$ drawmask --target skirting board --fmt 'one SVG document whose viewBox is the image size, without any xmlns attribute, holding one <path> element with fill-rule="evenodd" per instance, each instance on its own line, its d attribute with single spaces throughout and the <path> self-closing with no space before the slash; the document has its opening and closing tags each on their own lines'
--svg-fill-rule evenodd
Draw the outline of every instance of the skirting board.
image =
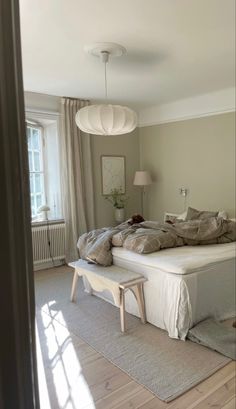
<svg viewBox="0 0 236 409">
<path fill-rule="evenodd" d="M 45 262 L 41 263 L 38 263 L 34 264 L 34 271 L 38 271 L 40 270 L 47 269 L 60 266 L 66 264 L 64 259 L 60 260 L 54 260 L 54 265 L 52 261 Z"/>
</svg>

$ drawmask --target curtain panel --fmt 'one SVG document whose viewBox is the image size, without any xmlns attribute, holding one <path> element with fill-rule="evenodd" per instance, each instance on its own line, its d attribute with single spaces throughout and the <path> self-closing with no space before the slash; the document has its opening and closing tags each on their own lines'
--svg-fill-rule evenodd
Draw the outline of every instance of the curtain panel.
<svg viewBox="0 0 236 409">
<path fill-rule="evenodd" d="M 75 122 L 75 116 L 78 110 L 85 106 L 89 105 L 89 101 L 62 97 L 61 102 L 61 162 L 62 184 L 62 195 L 63 211 L 66 224 L 66 261 L 69 262 L 78 259 L 77 242 L 79 236 L 85 232 L 95 227 L 94 206 L 93 172 L 92 167 L 91 144 L 90 135 L 82 132 L 77 126 Z"/>
</svg>

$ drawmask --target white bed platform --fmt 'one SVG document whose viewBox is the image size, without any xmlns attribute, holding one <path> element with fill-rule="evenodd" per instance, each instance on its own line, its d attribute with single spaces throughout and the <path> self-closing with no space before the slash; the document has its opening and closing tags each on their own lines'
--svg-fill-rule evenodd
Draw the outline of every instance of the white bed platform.
<svg viewBox="0 0 236 409">
<path fill-rule="evenodd" d="M 235 288 L 236 278 L 235 265 L 236 243 L 193 246 L 187 246 L 163 250 L 146 255 L 141 255 L 116 246 L 112 250 L 114 265 L 124 268 L 131 271 L 143 274 L 148 280 L 144 286 L 144 292 L 147 322 L 167 331 L 170 337 L 184 340 L 189 329 L 197 323 L 208 317 L 212 317 L 221 320 L 236 316 L 235 297 Z M 126 295 L 126 311 L 139 317 L 139 313 L 135 299 L 132 293 L 128 291 Z M 94 292 L 94 294 L 113 303 L 113 299 L 109 291 L 105 291 L 101 293 Z M 91 291 L 89 284 L 85 282 L 86 290 Z"/>
<path fill-rule="evenodd" d="M 184 339 L 189 329 L 198 322 L 208 317 L 213 317 L 221 320 L 235 316 L 235 243 L 214 245 L 196 246 L 187 246 L 164 250 L 146 255 L 140 255 L 122 248 L 112 248 L 113 262 L 116 265 L 132 271 L 142 273 L 148 280 L 144 286 L 147 321 L 158 327 L 168 331 L 169 337 Z M 128 292 L 126 296 L 126 309 L 129 313 L 139 316 L 137 305 L 132 294 Z"/>
</svg>

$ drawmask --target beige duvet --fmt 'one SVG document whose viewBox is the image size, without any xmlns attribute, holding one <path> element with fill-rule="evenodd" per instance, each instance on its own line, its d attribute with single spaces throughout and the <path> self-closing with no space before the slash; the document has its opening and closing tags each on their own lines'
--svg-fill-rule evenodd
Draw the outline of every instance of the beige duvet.
<svg viewBox="0 0 236 409">
<path fill-rule="evenodd" d="M 199 245 L 228 243 L 236 240 L 236 222 L 215 217 L 202 220 L 192 220 L 171 225 L 167 223 L 163 223 L 147 221 L 131 226 L 127 222 L 120 225 L 115 228 L 109 228 L 99 229 L 83 234 L 79 239 L 77 245 L 79 252 L 81 258 L 101 265 L 108 266 L 112 264 L 112 258 L 111 249 L 113 246 L 122 247 L 140 254 L 146 254 L 158 251 L 162 249 L 177 247 L 187 245 Z"/>
</svg>

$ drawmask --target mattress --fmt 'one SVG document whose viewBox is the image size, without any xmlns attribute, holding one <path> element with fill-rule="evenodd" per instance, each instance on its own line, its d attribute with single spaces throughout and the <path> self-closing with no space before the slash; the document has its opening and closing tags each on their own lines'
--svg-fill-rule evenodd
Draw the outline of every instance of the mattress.
<svg viewBox="0 0 236 409">
<path fill-rule="evenodd" d="M 114 264 L 119 263 L 119 260 L 123 260 L 140 266 L 140 270 L 144 266 L 157 268 L 160 270 L 174 274 L 188 274 L 202 270 L 205 268 L 213 267 L 222 263 L 225 261 L 235 259 L 235 255 L 236 249 L 235 242 L 232 243 L 208 245 L 188 246 L 167 249 L 149 254 L 138 254 L 119 247 L 113 247 L 112 251 Z"/>
<path fill-rule="evenodd" d="M 189 329 L 198 322 L 208 317 L 219 319 L 224 319 L 235 316 L 235 296 L 234 292 L 235 284 L 235 243 L 201 246 L 188 246 L 164 250 L 147 255 L 140 255 L 121 248 L 112 248 L 113 264 L 142 274 L 149 280 L 145 283 L 144 290 L 147 320 L 154 325 L 167 331 L 170 337 L 184 339 Z M 132 293 L 127 291 L 126 298 L 126 309 L 130 314 L 139 315 L 137 304 Z"/>
</svg>

